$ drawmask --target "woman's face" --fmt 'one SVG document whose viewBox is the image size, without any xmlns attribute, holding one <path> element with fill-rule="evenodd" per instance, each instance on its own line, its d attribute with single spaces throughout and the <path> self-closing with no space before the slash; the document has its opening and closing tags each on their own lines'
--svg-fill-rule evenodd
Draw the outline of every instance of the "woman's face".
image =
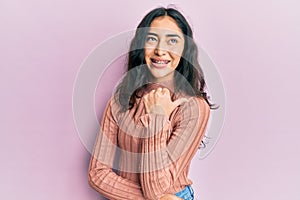
<svg viewBox="0 0 300 200">
<path fill-rule="evenodd" d="M 174 77 L 174 72 L 180 61 L 181 56 L 184 48 L 184 36 L 181 30 L 174 19 L 168 16 L 162 16 L 154 19 L 151 24 L 148 32 L 144 50 L 145 54 L 145 60 L 149 70 L 151 72 L 152 76 L 156 82 L 162 82 L 172 80 Z"/>
</svg>

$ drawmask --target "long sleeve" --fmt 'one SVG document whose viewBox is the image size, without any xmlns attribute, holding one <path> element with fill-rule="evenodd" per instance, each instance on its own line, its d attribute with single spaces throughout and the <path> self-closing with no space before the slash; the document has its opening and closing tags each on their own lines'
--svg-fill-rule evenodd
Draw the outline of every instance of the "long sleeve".
<svg viewBox="0 0 300 200">
<path fill-rule="evenodd" d="M 199 98 L 192 98 L 181 106 L 180 106 L 174 117 L 176 122 L 175 126 L 172 127 L 171 123 L 167 117 L 163 115 L 153 114 L 147 114 L 141 117 L 141 120 L 145 127 L 144 133 L 146 137 L 142 141 L 142 152 L 140 181 L 144 196 L 150 199 L 157 199 L 168 191 L 178 179 L 180 175 L 189 165 L 199 146 L 204 135 L 210 112 L 210 109 L 207 103 L 203 100 Z"/>
<path fill-rule="evenodd" d="M 113 164 L 117 146 L 117 134 L 119 130 L 118 126 L 113 116 L 112 111 L 112 106 L 110 101 L 107 106 L 100 126 L 100 130 L 96 141 L 93 154 L 91 158 L 89 169 L 89 175 L 88 180 L 90 185 L 97 191 L 104 196 L 109 199 L 122 200 L 126 199 L 131 200 L 144 200 L 143 194 L 140 185 L 128 179 L 122 177 L 115 173 L 112 169 Z"/>
</svg>

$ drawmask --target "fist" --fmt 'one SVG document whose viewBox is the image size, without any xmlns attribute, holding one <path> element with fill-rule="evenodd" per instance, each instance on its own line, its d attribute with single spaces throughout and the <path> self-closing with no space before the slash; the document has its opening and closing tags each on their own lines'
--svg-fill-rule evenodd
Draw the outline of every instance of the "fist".
<svg viewBox="0 0 300 200">
<path fill-rule="evenodd" d="M 184 102 L 189 101 L 185 98 L 180 98 L 173 102 L 171 99 L 170 91 L 166 88 L 162 88 L 160 87 L 155 90 L 153 90 L 144 96 L 143 98 L 144 106 L 145 104 L 146 113 L 163 114 L 167 116 L 169 116 L 176 107 Z"/>
</svg>

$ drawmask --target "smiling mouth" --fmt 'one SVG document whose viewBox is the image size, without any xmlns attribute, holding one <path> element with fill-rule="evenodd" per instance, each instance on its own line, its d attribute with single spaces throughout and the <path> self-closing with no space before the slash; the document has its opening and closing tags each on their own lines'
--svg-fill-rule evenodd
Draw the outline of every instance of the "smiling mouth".
<svg viewBox="0 0 300 200">
<path fill-rule="evenodd" d="M 167 64 L 171 61 L 168 60 L 164 60 L 160 59 L 161 60 L 151 58 L 151 60 L 153 63 L 160 64 Z"/>
<path fill-rule="evenodd" d="M 150 59 L 152 64 L 155 68 L 162 68 L 167 67 L 167 66 L 170 61 L 171 60 L 156 59 L 152 58 Z"/>
</svg>

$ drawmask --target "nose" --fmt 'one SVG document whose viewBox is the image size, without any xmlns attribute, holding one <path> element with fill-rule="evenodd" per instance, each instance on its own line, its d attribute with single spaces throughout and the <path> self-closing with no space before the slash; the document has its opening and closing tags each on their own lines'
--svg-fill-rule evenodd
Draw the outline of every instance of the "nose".
<svg viewBox="0 0 300 200">
<path fill-rule="evenodd" d="M 163 46 L 161 40 L 157 45 L 154 52 L 156 55 L 161 56 L 166 54 L 166 50 Z"/>
</svg>

